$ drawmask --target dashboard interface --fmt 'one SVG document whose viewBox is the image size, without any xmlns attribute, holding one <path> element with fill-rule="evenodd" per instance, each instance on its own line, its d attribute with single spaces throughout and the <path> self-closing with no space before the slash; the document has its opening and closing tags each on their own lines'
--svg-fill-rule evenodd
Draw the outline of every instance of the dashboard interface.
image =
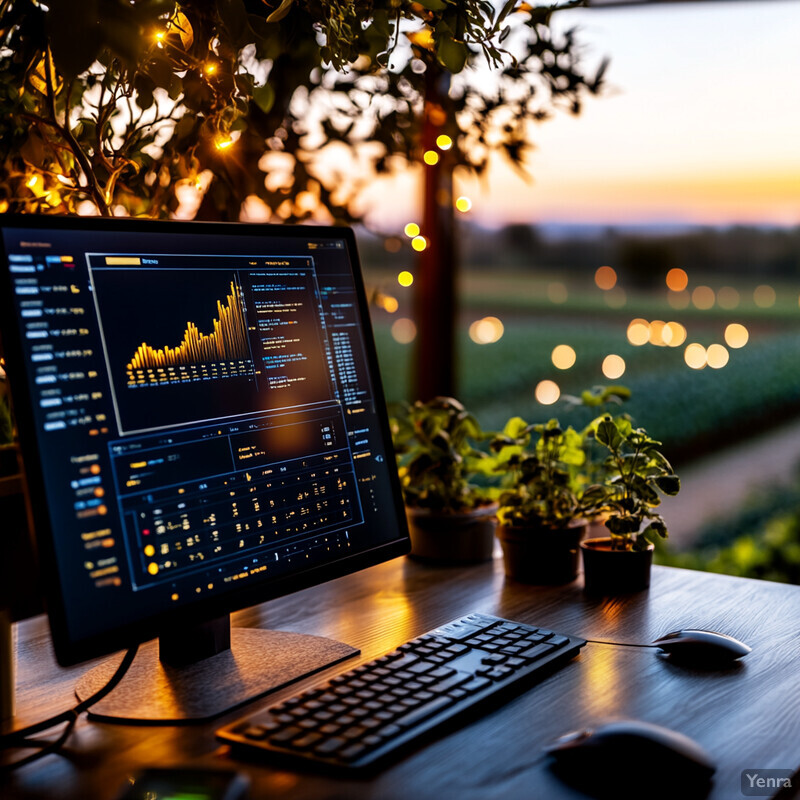
<svg viewBox="0 0 800 800">
<path fill-rule="evenodd" d="M 257 234 L 244 227 L 239 235 L 145 230 L 3 229 L 6 258 L 66 616 L 71 635 L 78 640 L 249 584 L 300 573 L 406 537 L 398 527 L 390 470 L 395 464 L 381 425 L 367 352 L 368 320 L 362 320 L 348 240 L 331 229 L 306 228 L 304 237 L 261 228 Z"/>
</svg>

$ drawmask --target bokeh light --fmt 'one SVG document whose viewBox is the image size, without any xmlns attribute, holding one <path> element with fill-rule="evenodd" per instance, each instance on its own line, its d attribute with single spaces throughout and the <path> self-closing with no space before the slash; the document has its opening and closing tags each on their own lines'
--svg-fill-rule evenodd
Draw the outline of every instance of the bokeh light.
<svg viewBox="0 0 800 800">
<path fill-rule="evenodd" d="M 543 380 L 538 383 L 535 389 L 535 398 L 541 405 L 551 405 L 559 400 L 560 394 L 560 388 L 553 380 Z"/>
<path fill-rule="evenodd" d="M 420 228 L 418 224 L 413 222 L 405 224 L 404 233 L 410 238 L 414 238 L 420 234 Z"/>
<path fill-rule="evenodd" d="M 391 253 L 395 253 L 399 252 L 402 248 L 402 240 L 396 236 L 392 236 L 385 239 L 384 244 L 386 251 Z"/>
<path fill-rule="evenodd" d="M 434 165 L 438 163 L 439 159 L 439 155 L 436 151 L 428 150 L 423 155 L 423 161 L 428 165 Z"/>
<path fill-rule="evenodd" d="M 625 290 L 622 287 L 617 286 L 608 291 L 604 292 L 603 297 L 605 303 L 608 307 L 616 309 L 622 308 L 626 305 L 627 297 Z"/>
<path fill-rule="evenodd" d="M 729 347 L 736 349 L 744 347 L 747 343 L 749 339 L 749 331 L 744 325 L 737 323 L 731 323 L 726 328 L 724 334 L 725 341 Z"/>
<path fill-rule="evenodd" d="M 462 196 L 456 199 L 456 207 L 459 212 L 465 213 L 471 210 L 472 206 L 472 202 L 467 196 Z"/>
<path fill-rule="evenodd" d="M 617 275 L 614 269 L 609 266 L 601 266 L 596 270 L 595 277 L 595 282 L 599 289 L 606 291 L 614 288 L 617 282 Z"/>
<path fill-rule="evenodd" d="M 469 328 L 469 335 L 473 342 L 480 344 L 489 344 L 497 342 L 503 335 L 504 331 L 503 322 L 496 317 L 490 316 L 474 321 Z"/>
<path fill-rule="evenodd" d="M 403 287 L 409 287 L 413 284 L 414 278 L 412 273 L 406 270 L 399 272 L 397 279 L 398 283 Z"/>
<path fill-rule="evenodd" d="M 628 340 L 632 345 L 639 346 L 646 344 L 649 340 L 650 336 L 650 327 L 647 320 L 640 318 L 635 318 L 628 324 L 627 335 Z"/>
<path fill-rule="evenodd" d="M 698 343 L 691 343 L 686 348 L 684 352 L 684 359 L 687 365 L 693 369 L 701 370 L 707 365 L 707 353 L 705 347 Z"/>
<path fill-rule="evenodd" d="M 732 310 L 738 308 L 740 301 L 740 293 L 733 287 L 726 286 L 719 289 L 717 293 L 717 304 L 722 308 L 726 310 Z"/>
<path fill-rule="evenodd" d="M 725 366 L 729 360 L 729 355 L 728 351 L 723 345 L 715 343 L 710 345 L 707 350 L 707 362 L 710 367 L 714 369 L 719 369 Z"/>
<path fill-rule="evenodd" d="M 680 292 L 669 292 L 667 300 L 671 307 L 676 310 L 682 310 L 687 308 L 691 301 L 691 296 L 687 289 Z"/>
<path fill-rule="evenodd" d="M 399 302 L 395 297 L 391 296 L 384 296 L 382 304 L 384 309 L 391 314 L 396 313 L 399 308 Z"/>
<path fill-rule="evenodd" d="M 566 286 L 564 283 L 556 281 L 548 284 L 547 291 L 547 296 L 549 301 L 555 304 L 564 304 L 568 299 L 568 291 Z"/>
<path fill-rule="evenodd" d="M 708 310 L 714 306 L 716 299 L 715 291 L 707 286 L 698 286 L 692 291 L 691 298 L 693 303 L 697 309 L 704 310 Z"/>
<path fill-rule="evenodd" d="M 218 136 L 215 140 L 215 145 L 216 149 L 221 150 L 225 150 L 231 147 L 234 143 L 233 139 L 228 136 Z"/>
<path fill-rule="evenodd" d="M 419 235 L 412 238 L 412 247 L 415 251 L 420 252 L 424 251 L 427 246 L 427 240 L 422 236 Z"/>
<path fill-rule="evenodd" d="M 405 344 L 411 343 L 415 339 L 417 331 L 415 323 L 410 318 L 401 317 L 392 324 L 391 331 L 392 336 L 398 343 Z"/>
<path fill-rule="evenodd" d="M 755 304 L 760 308 L 767 308 L 771 307 L 775 304 L 777 296 L 774 288 L 768 285 L 760 285 L 754 290 L 753 297 Z"/>
<path fill-rule="evenodd" d="M 674 268 L 669 270 L 666 276 L 666 284 L 669 289 L 674 292 L 682 292 L 688 287 L 688 276 L 685 270 L 678 268 Z"/>
<path fill-rule="evenodd" d="M 555 367 L 564 370 L 571 368 L 576 363 L 576 352 L 571 346 L 564 344 L 560 344 L 555 347 L 551 354 L 551 360 Z"/>
<path fill-rule="evenodd" d="M 452 138 L 445 134 L 437 136 L 436 145 L 442 150 L 448 150 L 452 147 L 453 143 Z"/>
<path fill-rule="evenodd" d="M 649 337 L 649 341 L 652 345 L 659 346 L 663 346 L 669 343 L 664 338 L 664 330 L 666 326 L 665 322 L 661 320 L 654 320 L 650 322 Z"/>
<path fill-rule="evenodd" d="M 609 379 L 614 380 L 619 378 L 624 374 L 626 367 L 624 359 L 618 355 L 615 354 L 611 354 L 606 356 L 602 363 L 602 371 L 604 376 Z"/>
<path fill-rule="evenodd" d="M 666 324 L 663 335 L 664 343 L 671 347 L 679 347 L 686 341 L 687 335 L 687 329 L 680 323 L 672 321 Z"/>
</svg>

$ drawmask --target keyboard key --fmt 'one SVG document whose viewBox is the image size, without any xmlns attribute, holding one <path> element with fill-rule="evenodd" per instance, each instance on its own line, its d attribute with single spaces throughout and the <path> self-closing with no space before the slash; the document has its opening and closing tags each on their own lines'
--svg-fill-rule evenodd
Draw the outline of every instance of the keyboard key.
<svg viewBox="0 0 800 800">
<path fill-rule="evenodd" d="M 397 719 L 395 724 L 404 727 L 409 727 L 452 705 L 454 701 L 448 697 L 441 697 L 422 705 L 405 716 Z"/>
<path fill-rule="evenodd" d="M 270 735 L 269 741 L 276 744 L 285 744 L 297 737 L 303 735 L 304 731 L 298 727 L 294 726 L 290 726 Z"/>
<path fill-rule="evenodd" d="M 359 742 L 359 743 L 352 744 L 338 752 L 338 756 L 346 761 L 350 761 L 355 759 L 359 756 L 367 751 L 368 747 L 364 744 Z"/>
<path fill-rule="evenodd" d="M 309 749 L 323 738 L 320 733 L 307 733 L 306 735 L 300 738 L 292 740 L 289 744 L 292 748 L 304 750 Z"/>
<path fill-rule="evenodd" d="M 539 658 L 553 651 L 555 648 L 548 644 L 541 643 L 519 653 L 519 657 L 531 660 Z"/>
<path fill-rule="evenodd" d="M 460 688 L 466 692 L 471 693 L 481 690 L 492 684 L 491 680 L 483 677 L 478 677 L 462 685 Z"/>
<path fill-rule="evenodd" d="M 324 756 L 334 753 L 345 745 L 348 741 L 341 737 L 333 737 L 323 741 L 314 748 L 314 752 Z"/>
</svg>

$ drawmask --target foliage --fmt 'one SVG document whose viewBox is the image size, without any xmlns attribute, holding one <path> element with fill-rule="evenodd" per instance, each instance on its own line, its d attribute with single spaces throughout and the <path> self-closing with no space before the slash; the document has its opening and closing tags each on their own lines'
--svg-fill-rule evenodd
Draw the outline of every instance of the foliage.
<svg viewBox="0 0 800 800">
<path fill-rule="evenodd" d="M 751 533 L 737 537 L 728 545 L 721 547 L 701 548 L 691 552 L 670 554 L 659 553 L 659 563 L 693 569 L 796 584 L 800 584 L 800 512 L 782 513 L 771 518 L 758 533 Z"/>
<path fill-rule="evenodd" d="M 584 463 L 583 437 L 572 428 L 562 429 L 555 418 L 543 424 L 527 424 L 522 418 L 514 417 L 507 422 L 501 434 L 495 435 L 490 442 L 490 450 L 494 455 L 487 466 L 491 473 L 502 475 L 502 489 L 498 498 L 500 505 L 498 517 L 502 523 L 514 526 L 543 526 L 560 530 L 580 515 L 581 507 L 575 488 L 576 472 Z"/>
<path fill-rule="evenodd" d="M 426 120 L 453 139 L 454 146 L 444 155 L 448 166 L 484 171 L 491 152 L 504 152 L 517 167 L 530 143 L 531 125 L 560 105 L 577 114 L 584 94 L 600 90 L 605 64 L 592 78 L 583 73 L 574 32 L 556 37 L 549 26 L 556 6 L 537 7 L 511 0 L 498 10 L 487 0 L 187 0 L 113 0 L 77 6 L 70 0 L 0 0 L 0 208 L 26 212 L 126 214 L 165 218 L 178 210 L 203 217 L 238 219 L 247 198 L 261 200 L 274 220 L 297 221 L 315 215 L 348 222 L 362 215 L 356 199 L 365 181 L 421 159 L 419 140 L 425 94 L 437 76 L 457 75 L 440 105 L 426 109 Z M 464 79 L 460 74 L 480 61 L 486 62 L 497 78 L 492 84 Z"/>
<path fill-rule="evenodd" d="M 609 454 L 604 462 L 605 474 L 603 483 L 590 485 L 583 493 L 583 501 L 589 514 L 603 515 L 615 549 L 645 549 L 648 543 L 648 537 L 654 535 L 666 537 L 668 532 L 663 519 L 654 509 L 661 503 L 659 493 L 673 496 L 679 494 L 680 482 L 666 458 L 658 449 L 661 443 L 649 437 L 643 428 L 634 429 L 629 419 L 623 417 L 615 418 L 604 414 L 589 427 L 597 442 L 606 448 Z"/>
<path fill-rule="evenodd" d="M 418 401 L 413 404 L 397 404 L 390 407 L 390 421 L 399 474 L 405 502 L 408 506 L 442 512 L 456 512 L 468 510 L 487 502 L 487 493 L 471 481 L 481 469 L 481 462 L 489 457 L 475 446 L 486 437 L 477 420 L 455 398 L 437 397 L 425 403 Z"/>
<path fill-rule="evenodd" d="M 750 431 L 755 431 L 800 408 L 800 383 L 797 379 L 797 353 L 800 348 L 800 332 L 781 333 L 751 341 L 744 349 L 733 351 L 725 369 L 696 371 L 686 367 L 681 348 L 660 348 L 655 359 L 649 349 L 620 343 L 625 331 L 619 322 L 614 326 L 564 321 L 508 323 L 502 339 L 493 345 L 476 345 L 463 333 L 459 340 L 459 370 L 462 377 L 462 400 L 478 414 L 486 428 L 499 428 L 512 414 L 534 419 L 541 409 L 532 396 L 532 389 L 541 377 L 555 377 L 550 355 L 554 346 L 567 341 L 577 350 L 578 361 L 571 371 L 556 378 L 564 391 L 579 394 L 581 387 L 596 379 L 597 366 L 608 352 L 620 353 L 627 363 L 625 380 L 633 395 L 624 408 L 632 418 L 643 422 L 656 438 L 668 443 L 668 456 L 673 463 L 678 455 L 697 455 Z M 408 393 L 403 379 L 408 347 L 396 343 L 378 320 L 375 333 L 387 396 L 398 400 Z M 578 405 L 557 409 L 558 417 L 580 430 L 591 421 L 591 410 Z"/>
</svg>

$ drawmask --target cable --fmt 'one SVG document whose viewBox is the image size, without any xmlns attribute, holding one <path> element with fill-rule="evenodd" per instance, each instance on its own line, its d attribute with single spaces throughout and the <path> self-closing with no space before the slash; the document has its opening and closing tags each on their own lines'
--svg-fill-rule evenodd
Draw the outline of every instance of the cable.
<svg viewBox="0 0 800 800">
<path fill-rule="evenodd" d="M 586 643 L 594 643 L 607 645 L 624 647 L 645 648 L 658 648 L 660 645 L 650 644 L 645 644 L 623 643 L 598 640 L 586 639 Z"/>
<path fill-rule="evenodd" d="M 31 754 L 9 764 L 0 765 L 0 774 L 9 772 L 60 749 L 74 729 L 80 714 L 105 697 L 118 685 L 130 667 L 138 651 L 138 644 L 127 651 L 115 672 L 106 684 L 94 694 L 79 703 L 70 709 L 47 719 L 0 737 L 0 750 L 36 748 L 37 752 Z M 57 739 L 48 741 L 29 738 L 35 734 L 48 730 L 62 723 L 68 723 Z"/>
</svg>

